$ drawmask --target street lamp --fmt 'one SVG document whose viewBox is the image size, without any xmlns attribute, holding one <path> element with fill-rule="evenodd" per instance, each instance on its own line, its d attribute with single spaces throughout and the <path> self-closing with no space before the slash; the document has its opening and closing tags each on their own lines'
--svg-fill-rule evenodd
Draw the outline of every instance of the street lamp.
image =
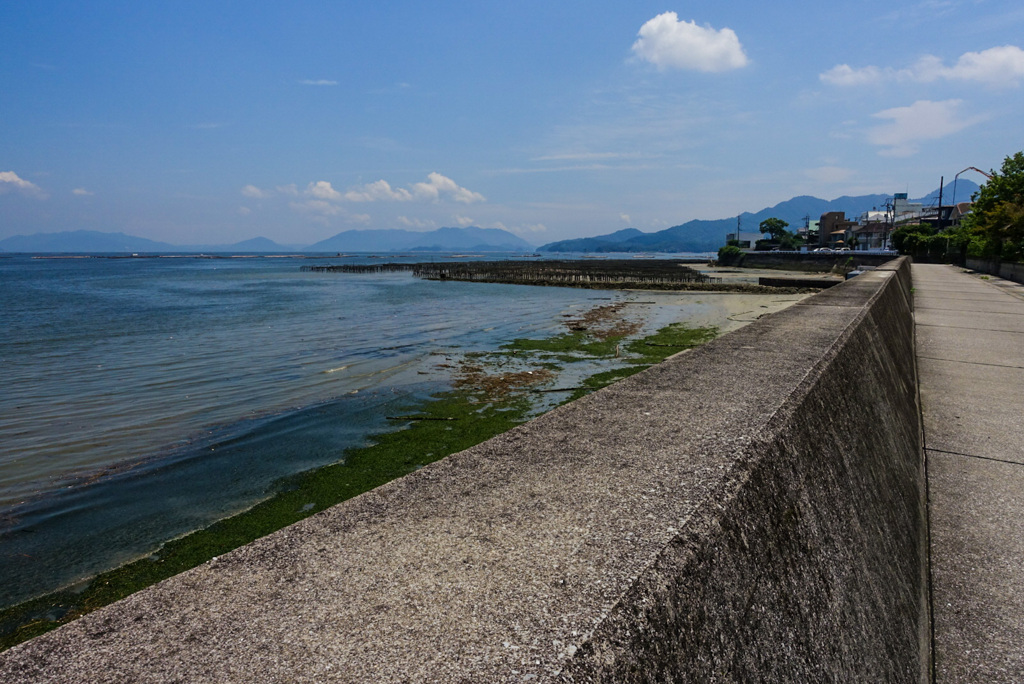
<svg viewBox="0 0 1024 684">
<path fill-rule="evenodd" d="M 972 170 L 977 172 L 991 180 L 992 176 L 989 174 L 977 168 L 977 167 L 970 166 L 958 172 L 955 176 L 953 192 L 953 199 L 952 203 L 955 208 L 956 204 L 956 186 L 958 179 L 959 175 L 967 171 Z"/>
</svg>

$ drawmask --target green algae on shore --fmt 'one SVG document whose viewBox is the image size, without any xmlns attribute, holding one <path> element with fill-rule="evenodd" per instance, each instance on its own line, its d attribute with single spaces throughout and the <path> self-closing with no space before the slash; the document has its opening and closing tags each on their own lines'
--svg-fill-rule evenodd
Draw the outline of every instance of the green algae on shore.
<svg viewBox="0 0 1024 684">
<path fill-rule="evenodd" d="M 558 366 L 553 358 L 565 363 L 596 359 L 616 359 L 623 366 L 591 375 L 564 400 L 569 401 L 640 371 L 680 351 L 703 343 L 717 336 L 717 328 L 691 328 L 679 323 L 666 326 L 650 336 L 628 340 L 639 328 L 618 318 L 619 306 L 595 308 L 582 319 L 567 322 L 570 331 L 544 340 L 517 339 L 494 353 L 473 355 L 464 360 L 451 389 L 407 406 L 396 419 L 400 429 L 372 436 L 370 445 L 346 450 L 340 462 L 284 478 L 273 485 L 269 498 L 247 510 L 162 545 L 155 553 L 66 588 L 0 611 L 0 649 L 6 649 L 143 589 L 440 459 L 480 443 L 534 417 L 538 413 L 536 397 L 528 391 L 551 380 Z"/>
</svg>

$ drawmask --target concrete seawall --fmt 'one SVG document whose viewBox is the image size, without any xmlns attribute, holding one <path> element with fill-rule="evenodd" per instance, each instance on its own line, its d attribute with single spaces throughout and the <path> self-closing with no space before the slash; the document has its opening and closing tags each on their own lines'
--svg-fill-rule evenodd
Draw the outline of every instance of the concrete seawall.
<svg viewBox="0 0 1024 684">
<path fill-rule="evenodd" d="M 1011 281 L 1024 284 L 1024 264 L 983 259 L 973 258 L 970 257 L 965 260 L 967 268 L 979 272 L 997 276 Z"/>
<path fill-rule="evenodd" d="M 924 681 L 927 675 L 928 635 L 924 494 L 908 263 L 900 259 L 492 439 L 0 654 L 0 681 L 426 681 L 435 682 L 606 681 Z"/>
</svg>

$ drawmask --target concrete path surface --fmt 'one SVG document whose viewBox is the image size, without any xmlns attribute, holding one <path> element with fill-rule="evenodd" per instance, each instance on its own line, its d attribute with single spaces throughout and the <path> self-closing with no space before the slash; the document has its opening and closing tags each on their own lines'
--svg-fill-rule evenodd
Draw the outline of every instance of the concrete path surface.
<svg viewBox="0 0 1024 684">
<path fill-rule="evenodd" d="M 918 361 L 929 491 L 935 682 L 1024 682 L 1024 286 L 992 277 L 982 277 L 952 266 L 914 264 L 913 277 Z"/>
</svg>

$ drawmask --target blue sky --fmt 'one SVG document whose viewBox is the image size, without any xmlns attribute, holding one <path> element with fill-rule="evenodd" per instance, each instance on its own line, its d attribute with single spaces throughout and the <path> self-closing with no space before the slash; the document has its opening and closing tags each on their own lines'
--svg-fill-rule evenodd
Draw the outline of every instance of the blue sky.
<svg viewBox="0 0 1024 684">
<path fill-rule="evenodd" d="M 261 235 L 286 244 L 308 244 L 352 228 L 428 229 L 461 225 L 505 228 L 536 244 L 634 227 L 650 232 L 697 218 L 721 218 L 762 208 L 803 193 L 820 197 L 905 191 L 921 197 L 968 165 L 988 170 L 1024 145 L 1024 8 L 1017 0 L 811 2 L 514 2 L 66 2 L 7 0 L 0 4 L 0 236 L 79 229 L 118 231 L 174 243 L 228 243 Z"/>
</svg>

